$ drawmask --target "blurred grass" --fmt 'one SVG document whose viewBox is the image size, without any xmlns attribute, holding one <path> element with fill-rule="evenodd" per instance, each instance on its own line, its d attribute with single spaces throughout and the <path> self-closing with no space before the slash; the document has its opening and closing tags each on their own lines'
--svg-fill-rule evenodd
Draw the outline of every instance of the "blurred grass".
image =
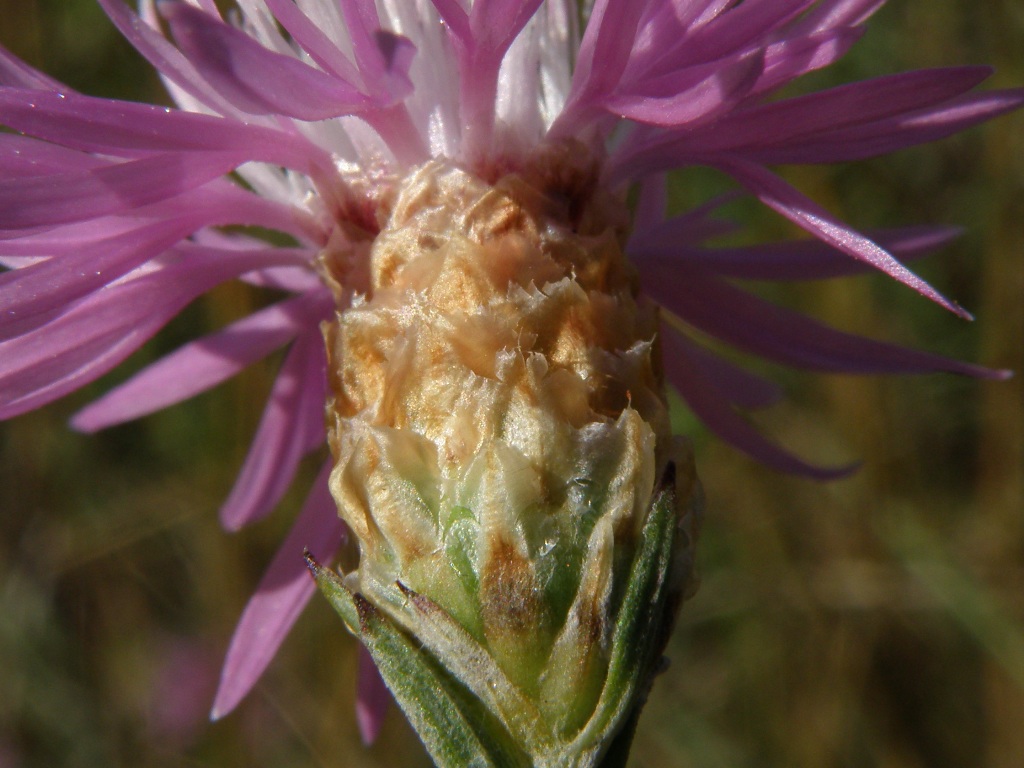
<svg viewBox="0 0 1024 768">
<path fill-rule="evenodd" d="M 672 666 L 656 685 L 634 747 L 635 766 L 741 767 L 1020 768 L 1024 755 L 1024 382 L 978 383 L 942 376 L 893 379 L 804 376 L 780 372 L 792 401 L 759 418 L 767 431 L 803 455 L 823 462 L 864 458 L 864 468 L 850 480 L 824 485 L 771 473 L 698 431 L 699 463 L 709 502 L 700 555 L 703 587 L 683 612 L 671 649 Z M 78 436 L 64 426 L 73 410 L 159 353 L 247 311 L 264 298 L 232 286 L 190 309 L 145 352 L 89 390 L 0 428 L 0 767 L 57 768 L 64 766 L 415 766 L 427 763 L 400 716 L 392 712 L 378 747 L 360 746 L 351 710 L 356 650 L 329 609 L 315 600 L 263 682 L 235 714 L 211 726 L 204 722 L 219 662 L 239 613 L 309 483 L 301 481 L 272 518 L 234 536 L 219 530 L 215 514 L 243 457 L 274 373 L 273 361 L 184 406 L 96 436 Z M 849 167 L 792 170 L 789 179 L 861 228 L 916 221 L 962 224 L 968 234 L 920 267 L 924 276 L 977 314 L 978 322 L 966 325 L 881 277 L 779 290 L 777 296 L 841 328 L 1024 372 L 1024 117 L 1017 115 L 940 144 Z M 1024 11 L 1017 0 L 891 2 L 847 60 L 810 83 L 819 86 L 920 66 L 992 63 L 997 86 L 1024 84 Z M 0 0 L 0 43 L 85 92 L 145 100 L 160 99 L 158 82 L 88 0 Z M 776 217 L 750 212 L 763 237 L 787 232 Z M 677 184 L 681 197 L 703 194 L 711 180 L 685 177 Z"/>
</svg>

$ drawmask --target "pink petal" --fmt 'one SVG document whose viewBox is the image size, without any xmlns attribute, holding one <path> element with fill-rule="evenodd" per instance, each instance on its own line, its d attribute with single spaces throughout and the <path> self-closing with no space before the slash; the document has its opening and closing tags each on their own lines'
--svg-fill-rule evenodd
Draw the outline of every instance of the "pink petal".
<svg viewBox="0 0 1024 768">
<path fill-rule="evenodd" d="M 717 387 L 707 376 L 699 361 L 690 355 L 688 348 L 675 333 L 669 332 L 662 335 L 666 372 L 669 379 L 697 417 L 721 438 L 768 466 L 784 472 L 804 475 L 823 480 L 840 478 L 849 474 L 856 469 L 856 465 L 838 468 L 823 468 L 808 464 L 767 440 L 736 413 Z"/>
<path fill-rule="evenodd" d="M 550 135 L 556 138 L 575 134 L 588 122 L 592 120 L 595 105 L 617 87 L 630 60 L 638 27 L 643 17 L 645 3 L 633 1 L 596 0 L 591 11 L 577 56 L 572 78 L 570 93 L 564 109 L 550 129 Z"/>
<path fill-rule="evenodd" d="M 411 93 L 413 88 L 409 75 L 409 71 L 416 48 L 407 38 L 397 35 L 382 28 L 375 4 L 372 0 L 341 0 L 340 4 L 362 79 L 371 91 L 386 96 L 388 101 L 398 101 Z M 274 0 L 278 5 L 285 0 Z"/>
<path fill-rule="evenodd" d="M 323 410 L 326 399 L 326 378 L 323 342 L 318 325 L 313 324 L 312 329 L 299 336 L 289 353 L 276 379 L 255 437 L 231 493 L 219 511 L 221 523 L 228 530 L 236 530 L 268 514 L 283 496 L 295 475 L 302 457 L 324 442 Z"/>
<path fill-rule="evenodd" d="M 431 0 L 432 3 L 455 42 L 464 50 L 469 48 L 472 44 L 472 33 L 469 23 L 469 16 L 458 0 Z"/>
<path fill-rule="evenodd" d="M 139 228 L 140 220 L 133 217 L 115 217 L 111 216 L 87 220 L 29 232 L 0 232 L 0 253 L 21 256 L 38 256 L 47 258 L 74 253 L 81 248 L 101 240 L 114 238 Z"/>
<path fill-rule="evenodd" d="M 471 5 L 470 16 L 474 44 L 479 48 L 489 51 L 493 55 L 503 55 L 538 10 L 543 0 L 478 0 Z"/>
<path fill-rule="evenodd" d="M 279 222 L 281 205 L 263 199 L 229 184 L 222 188 L 212 187 L 187 196 L 187 205 L 163 205 L 163 219 L 149 224 L 145 218 L 133 223 L 136 228 L 112 234 L 109 238 L 81 242 L 55 243 L 53 257 L 11 273 L 0 275 L 0 311 L 8 318 L 0 330 L 0 340 L 22 334 L 45 323 L 71 303 L 89 293 L 115 281 L 138 265 L 159 255 L 176 243 L 202 227 L 217 224 L 258 224 L 269 227 L 276 223 L 293 228 L 293 217 L 288 213 L 284 221 Z M 267 264 L 309 263 L 309 253 L 302 249 L 264 247 L 258 250 Z M 196 245 L 184 244 L 178 250 L 183 254 L 204 250 Z M 36 240 L 31 238 L 28 252 L 38 252 Z M 18 245 L 17 241 L 0 245 L 0 251 L 7 245 Z"/>
<path fill-rule="evenodd" d="M 244 154 L 246 160 L 258 160 L 307 172 L 319 164 L 330 163 L 329 156 L 306 140 L 283 131 L 245 124 L 238 121 L 151 105 L 116 101 L 66 92 L 61 93 L 0 87 L 0 112 L 3 124 L 15 130 L 71 148 L 113 156 L 136 157 L 147 152 L 171 152 L 181 150 L 221 151 Z"/>
<path fill-rule="evenodd" d="M 627 246 L 628 254 L 639 257 L 674 254 L 681 248 L 694 245 L 712 238 L 737 232 L 739 228 L 735 221 L 711 219 L 711 214 L 725 205 L 745 195 L 739 192 L 731 192 L 714 198 L 695 208 L 666 221 L 652 222 L 645 228 L 639 226 L 635 228 Z"/>
<path fill-rule="evenodd" d="M 192 63 L 160 33 L 136 14 L 122 0 L 97 0 L 121 33 L 153 66 L 160 74 L 204 104 L 220 114 L 234 116 L 237 111 L 206 82 Z"/>
<path fill-rule="evenodd" d="M 733 107 L 749 93 L 761 76 L 764 68 L 764 51 L 760 49 L 737 56 L 720 60 L 686 70 L 682 73 L 642 80 L 637 88 L 625 86 L 603 101 L 603 106 L 610 112 L 639 122 L 663 126 L 691 125 L 699 120 L 705 122 Z"/>
<path fill-rule="evenodd" d="M 359 662 L 356 707 L 356 718 L 363 744 L 369 747 L 376 741 L 392 698 L 372 658 L 366 649 L 361 647 L 359 653 Z"/>
<path fill-rule="evenodd" d="M 940 294 L 926 282 L 909 270 L 884 249 L 839 221 L 778 177 L 759 166 L 737 159 L 729 159 L 717 163 L 720 168 L 731 175 L 758 197 L 763 203 L 810 233 L 841 251 L 882 271 L 894 279 L 910 287 L 961 317 L 971 319 L 970 314 Z"/>
<path fill-rule="evenodd" d="M 669 46 L 646 51 L 646 55 L 634 57 L 626 77 L 637 78 L 664 75 L 732 55 L 747 53 L 753 49 L 762 47 L 772 30 L 793 19 L 816 0 L 746 0 L 733 6 L 702 27 L 689 34 L 677 34 Z"/>
<path fill-rule="evenodd" d="M 216 720 L 231 712 L 249 692 L 271 661 L 307 602 L 316 590 L 315 582 L 310 578 L 303 555 L 303 549 L 307 548 L 321 561 L 329 561 L 345 538 L 345 528 L 337 513 L 326 483 L 332 466 L 328 461 L 320 472 L 291 531 L 278 551 L 243 612 L 229 646 L 211 713 L 211 719 Z"/>
<path fill-rule="evenodd" d="M 74 170 L 87 170 L 103 166 L 105 161 L 87 154 L 16 134 L 0 133 L 0 178 L 30 177 Z"/>
<path fill-rule="evenodd" d="M 675 44 L 680 36 L 690 34 L 714 20 L 729 6 L 734 4 L 734 0 L 697 0 L 685 3 L 648 3 L 638 37 L 643 40 L 649 48 L 655 51 L 663 51 L 669 46 Z"/>
<path fill-rule="evenodd" d="M 65 90 L 70 90 L 66 86 L 23 62 L 0 45 L 0 86 L 12 86 L 22 88 Z"/>
<path fill-rule="evenodd" d="M 277 267 L 256 271 L 242 276 L 242 280 L 251 285 L 294 293 L 312 292 L 323 287 L 322 280 L 307 268 L 301 267 Z"/>
<path fill-rule="evenodd" d="M 827 31 L 804 37 L 788 38 L 767 47 L 766 52 L 764 72 L 751 92 L 751 96 L 762 94 L 790 82 L 803 75 L 830 65 L 842 57 L 863 35 L 865 27 L 855 27 Z"/>
<path fill-rule="evenodd" d="M 14 337 L 41 325 L 74 301 L 116 280 L 143 262 L 161 254 L 199 226 L 196 222 L 172 220 L 148 225 L 127 233 L 86 245 L 77 252 L 62 255 L 0 276 L 0 312 L 6 319 L 0 330 L 0 340 Z"/>
<path fill-rule="evenodd" d="M 703 271 L 678 266 L 668 269 L 656 265 L 643 268 L 641 276 L 645 292 L 690 324 L 717 338 L 755 354 L 787 365 L 818 370 L 851 373 L 905 373 L 948 372 L 988 379 L 1004 379 L 1008 374 L 936 355 L 847 334 L 825 326 L 811 319 L 763 300 Z"/>
<path fill-rule="evenodd" d="M 91 432 L 144 416 L 182 401 L 219 384 L 293 339 L 302 330 L 316 325 L 321 317 L 329 312 L 331 301 L 319 301 L 309 295 L 301 295 L 261 310 L 201 339 L 189 343 L 145 368 L 126 382 L 83 409 L 73 417 L 72 424 L 76 429 Z"/>
<path fill-rule="evenodd" d="M 168 266 L 138 270 L 139 275 L 89 296 L 43 327 L 0 344 L 0 419 L 10 418 L 50 402 L 106 373 L 140 346 L 193 299 L 216 285 L 243 273 L 269 265 L 267 254 L 240 253 L 230 258 L 222 257 L 214 261 L 199 255 L 182 258 Z"/>
<path fill-rule="evenodd" d="M 886 0 L 830 0 L 819 4 L 786 30 L 793 36 L 802 36 L 849 26 L 860 25 L 885 4 Z"/>
<path fill-rule="evenodd" d="M 245 161 L 247 157 L 234 153 L 184 153 L 164 154 L 118 163 L 112 163 L 98 169 L 8 180 L 0 179 L 0 228 L 9 230 L 48 226 L 130 211 L 186 192 L 223 175 Z"/>
<path fill-rule="evenodd" d="M 311 56 L 314 62 L 324 70 L 348 82 L 357 82 L 359 73 L 335 42 L 314 23 L 292 0 L 265 0 L 268 9 L 296 43 Z M 352 24 L 347 24 L 348 29 L 352 30 Z"/>
<path fill-rule="evenodd" d="M 354 113 L 378 105 L 350 82 L 312 67 L 291 56 L 271 51 L 245 33 L 183 2 L 164 0 L 160 5 L 161 13 L 168 22 L 178 45 L 222 96 L 239 109 L 254 115 L 282 115 L 306 121 L 317 121 Z"/>
<path fill-rule="evenodd" d="M 487 151 L 494 126 L 498 76 L 502 61 L 512 43 L 539 8 L 542 0 L 478 0 L 472 4 L 468 16 L 457 0 L 434 0 L 434 4 L 448 28 L 458 58 L 460 78 L 459 90 L 460 102 L 460 116 L 464 127 L 463 140 L 463 153 L 474 158 Z"/>
</svg>

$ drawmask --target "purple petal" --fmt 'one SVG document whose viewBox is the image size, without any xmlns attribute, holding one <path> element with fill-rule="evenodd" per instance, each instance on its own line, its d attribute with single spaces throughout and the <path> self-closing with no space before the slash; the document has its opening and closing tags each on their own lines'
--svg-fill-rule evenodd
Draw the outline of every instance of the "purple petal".
<svg viewBox="0 0 1024 768">
<path fill-rule="evenodd" d="M 805 475 L 821 480 L 836 479 L 850 474 L 857 467 L 825 468 L 809 465 L 767 440 L 736 413 L 717 387 L 707 376 L 699 361 L 690 355 L 687 345 L 673 332 L 663 333 L 664 357 L 667 376 L 695 415 L 717 435 L 765 465 L 784 472 Z"/>
<path fill-rule="evenodd" d="M 826 371 L 850 373 L 907 373 L 948 372 L 988 379 L 1004 379 L 1008 374 L 936 355 L 847 334 L 825 326 L 811 319 L 763 300 L 703 271 L 678 266 L 668 269 L 657 264 L 642 269 L 641 276 L 645 292 L 688 323 L 717 338 L 755 354 L 790 366 Z"/>
<path fill-rule="evenodd" d="M 965 95 L 931 108 L 848 128 L 825 133 L 819 136 L 777 147 L 771 147 L 744 153 L 751 159 L 770 164 L 797 163 L 806 164 L 843 162 L 869 158 L 928 142 L 940 140 L 998 116 L 1017 109 L 1024 105 L 1024 88 Z"/>
<path fill-rule="evenodd" d="M 366 649 L 361 646 L 359 654 L 358 682 L 356 704 L 356 718 L 363 744 L 369 747 L 376 741 L 392 698 L 372 658 Z"/>
<path fill-rule="evenodd" d="M 244 610 L 234 633 L 222 670 L 220 684 L 212 707 L 211 718 L 215 720 L 231 712 L 248 693 L 265 670 L 316 588 L 309 575 L 302 551 L 307 547 L 320 561 L 330 561 L 345 537 L 345 528 L 337 513 L 327 482 L 331 467 L 328 461 L 320 472 L 291 531 L 278 551 Z"/>
<path fill-rule="evenodd" d="M 276 379 L 255 437 L 231 493 L 220 510 L 220 520 L 226 530 L 236 530 L 268 514 L 283 496 L 295 475 L 302 457 L 324 442 L 323 410 L 326 399 L 326 379 L 323 343 L 318 325 L 314 324 L 311 329 L 299 336 L 289 353 Z"/>
<path fill-rule="evenodd" d="M 795 281 L 827 279 L 866 273 L 874 267 L 854 260 L 819 240 L 790 241 L 735 248 L 709 248 L 687 247 L 685 241 L 672 242 L 664 237 L 650 243 L 629 247 L 641 270 L 647 265 L 661 261 L 666 266 L 688 262 L 722 276 L 747 280 L 774 280 Z M 872 233 L 872 238 L 903 262 L 918 258 L 947 243 L 959 235 L 962 230 L 952 227 L 909 227 Z"/>
<path fill-rule="evenodd" d="M 132 217 L 101 217 L 51 228 L 39 229 L 33 232 L 0 232 L 0 254 L 20 256 L 38 256 L 44 259 L 74 253 L 82 248 L 99 241 L 112 239 L 138 229 L 145 220 Z"/>
<path fill-rule="evenodd" d="M 983 82 L 992 72 L 989 67 L 961 67 L 910 72 L 876 78 L 735 112 L 715 125 L 713 130 L 687 140 L 686 151 L 692 153 L 709 153 L 773 147 L 813 139 L 816 135 L 909 113 L 940 104 L 965 93 Z"/>
<path fill-rule="evenodd" d="M 665 174 L 654 174 L 642 180 L 639 185 L 639 194 L 633 219 L 633 232 L 644 232 L 656 227 L 662 223 L 667 209 L 668 199 L 667 179 Z"/>
<path fill-rule="evenodd" d="M 736 159 L 722 160 L 718 166 L 754 193 L 763 203 L 810 233 L 843 252 L 880 270 L 961 317 L 972 320 L 970 314 L 940 294 L 926 282 L 909 270 L 884 249 L 839 221 L 778 177 L 761 167 Z"/>
<path fill-rule="evenodd" d="M 711 219 L 710 215 L 723 206 L 741 197 L 744 193 L 732 192 L 714 198 L 691 210 L 667 221 L 651 222 L 645 229 L 639 226 L 635 228 L 627 246 L 628 253 L 638 256 L 674 254 L 677 250 L 716 237 L 735 233 L 739 226 L 733 221 Z"/>
<path fill-rule="evenodd" d="M 0 343 L 0 419 L 10 418 L 50 402 L 95 379 L 118 364 L 147 340 L 181 308 L 158 302 L 159 296 L 155 290 L 143 297 L 150 303 L 127 310 L 122 306 L 111 307 L 99 300 L 83 303 L 78 311 L 73 310 L 42 330 Z"/>
<path fill-rule="evenodd" d="M 472 4 L 468 15 L 458 0 L 431 0 L 449 30 L 453 40 L 462 55 L 492 64 L 497 63 L 536 12 L 543 0 L 480 0 Z"/>
<path fill-rule="evenodd" d="M 282 115 L 305 121 L 317 121 L 354 113 L 379 105 L 347 80 L 316 69 L 291 56 L 270 51 L 247 34 L 183 2 L 164 0 L 160 4 L 161 14 L 167 19 L 177 44 L 222 96 L 237 108 L 254 115 Z"/>
<path fill-rule="evenodd" d="M 217 179 L 192 192 L 159 203 L 155 206 L 136 210 L 133 215 L 143 215 L 158 219 L 176 216 L 194 215 L 197 210 L 206 210 L 207 226 L 235 225 L 277 230 L 290 235 L 301 243 L 297 248 L 275 247 L 279 254 L 290 253 L 296 262 L 308 264 L 311 257 L 322 247 L 323 235 L 321 228 L 311 217 L 303 214 L 293 205 L 263 197 L 241 187 L 227 179 Z M 267 246 L 265 240 L 250 238 L 249 250 L 258 250 Z M 198 243 L 210 229 L 202 229 L 193 234 L 193 239 Z M 225 236 L 237 239 L 237 234 Z"/>
<path fill-rule="evenodd" d="M 126 382 L 83 409 L 73 417 L 72 424 L 76 429 L 91 432 L 144 416 L 182 401 L 217 385 L 289 342 L 304 329 L 316 325 L 321 317 L 329 312 L 330 301 L 318 301 L 309 295 L 301 295 L 261 310 L 201 339 L 189 343 L 145 368 Z"/>
<path fill-rule="evenodd" d="M 739 408 L 751 410 L 765 408 L 775 404 L 782 398 L 783 392 L 779 386 L 730 362 L 718 355 L 700 346 L 679 332 L 674 335 L 673 345 L 680 344 L 686 347 L 687 356 L 714 388 L 723 398 Z M 679 360 L 673 360 L 665 364 L 669 380 L 679 373 Z"/>
</svg>

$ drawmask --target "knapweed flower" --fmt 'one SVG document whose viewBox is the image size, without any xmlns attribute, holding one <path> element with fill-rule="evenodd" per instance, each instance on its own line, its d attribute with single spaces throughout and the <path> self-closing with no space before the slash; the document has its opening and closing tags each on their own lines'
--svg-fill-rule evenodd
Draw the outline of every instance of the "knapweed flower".
<svg viewBox="0 0 1024 768">
<path fill-rule="evenodd" d="M 283 293 L 282 299 L 155 362 L 75 416 L 73 426 L 89 432 L 151 413 L 208 389 L 278 349 L 288 349 L 245 464 L 220 515 L 233 530 L 271 513 L 304 458 L 330 438 L 333 455 L 238 624 L 213 711 L 224 715 L 251 689 L 313 591 L 300 551 L 329 560 L 344 536 L 338 510 L 359 539 L 362 561 L 345 584 L 404 628 L 434 633 L 423 643 L 488 651 L 478 670 L 551 764 L 559 764 L 553 741 L 582 737 L 603 705 L 603 677 L 616 671 L 608 606 L 622 604 L 625 578 L 659 498 L 674 493 L 679 523 L 693 526 L 686 448 L 669 436 L 665 377 L 713 432 L 774 467 L 821 476 L 843 471 L 812 467 L 761 437 L 740 414 L 775 400 L 776 387 L 716 353 L 708 339 L 799 369 L 860 373 L 945 371 L 985 377 L 999 372 L 842 333 L 756 297 L 737 281 L 818 279 L 878 269 L 959 314 L 967 314 L 913 274 L 903 263 L 948 239 L 950 230 L 923 227 L 861 235 L 801 194 L 768 168 L 855 160 L 938 139 L 1022 105 L 1024 92 L 975 90 L 990 73 L 982 66 L 902 73 L 796 97 L 776 98 L 780 87 L 845 55 L 884 0 L 599 0 L 589 5 L 549 0 L 239 0 L 227 15 L 211 0 L 140 0 L 137 14 L 119 0 L 98 0 L 113 22 L 162 75 L 175 108 L 93 98 L 73 91 L 0 50 L 0 186 L 0 345 L 0 417 L 9 418 L 46 404 L 107 372 L 149 339 L 188 303 L 220 283 L 235 279 Z M 698 164 L 723 171 L 745 191 L 814 237 L 794 242 L 726 248 L 712 244 L 728 227 L 713 217 L 721 200 L 669 217 L 664 173 Z M 371 673 L 362 689 L 364 733 L 373 734 L 384 698 Z M 673 595 L 683 591 L 691 536 L 681 536 L 672 557 Z"/>
</svg>

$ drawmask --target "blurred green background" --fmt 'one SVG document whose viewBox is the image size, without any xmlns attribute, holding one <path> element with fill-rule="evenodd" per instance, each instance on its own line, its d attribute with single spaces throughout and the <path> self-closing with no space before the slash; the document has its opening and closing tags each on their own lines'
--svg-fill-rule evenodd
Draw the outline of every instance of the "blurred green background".
<svg viewBox="0 0 1024 768">
<path fill-rule="evenodd" d="M 757 418 L 766 431 L 805 457 L 825 462 L 863 458 L 864 468 L 848 481 L 825 484 L 773 474 L 690 425 L 709 502 L 699 557 L 702 588 L 685 607 L 670 650 L 672 666 L 655 687 L 634 748 L 634 766 L 740 767 L 1019 768 L 1024 760 L 1024 378 L 983 384 L 946 376 L 890 379 L 812 376 L 772 370 L 786 385 L 791 401 Z M 215 725 L 205 722 L 220 661 L 239 613 L 303 497 L 320 457 L 304 466 L 304 477 L 272 517 L 234 536 L 220 531 L 215 518 L 258 421 L 277 361 L 259 365 L 214 392 L 151 418 L 90 437 L 68 431 L 64 422 L 77 408 L 154 357 L 265 302 L 267 297 L 230 285 L 190 309 L 145 350 L 89 390 L 0 426 L 0 768 L 84 766 L 420 766 L 428 762 L 400 715 L 392 710 L 377 747 L 360 746 L 352 712 L 356 646 L 324 603 L 314 600 L 259 687 L 237 711 Z M 967 235 L 921 265 L 920 273 L 979 316 L 968 325 L 879 276 L 775 290 L 773 295 L 843 329 L 922 346 L 987 365 L 1024 370 L 1024 116 L 1017 114 L 950 141 L 867 163 L 787 172 L 787 177 L 848 221 L 865 228 L 905 222 L 961 223 Z M 811 88 L 913 67 L 988 62 L 998 67 L 994 85 L 1024 85 L 1024 5 L 1018 0 L 892 0 L 848 59 L 800 87 Z M 0 0 L 0 43 L 59 78 L 91 94 L 160 101 L 160 85 L 90 0 Z M 697 174 L 677 182 L 679 200 L 697 199 L 718 181 Z M 776 217 L 748 208 L 759 236 L 789 235 Z"/>
</svg>

